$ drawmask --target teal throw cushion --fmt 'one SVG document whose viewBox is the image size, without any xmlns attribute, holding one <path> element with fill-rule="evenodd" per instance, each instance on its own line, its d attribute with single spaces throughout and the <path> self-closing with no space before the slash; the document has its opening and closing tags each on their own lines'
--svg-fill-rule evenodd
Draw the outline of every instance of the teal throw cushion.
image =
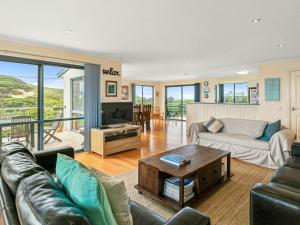
<svg viewBox="0 0 300 225">
<path fill-rule="evenodd" d="M 113 215 L 111 207 L 106 194 L 105 190 L 103 186 L 99 181 L 97 177 L 87 168 L 79 162 L 74 160 L 66 155 L 58 154 L 57 158 L 56 169 L 56 175 L 59 183 L 70 198 L 85 214 L 89 219 L 92 225 L 117 225 L 116 221 Z"/>
<path fill-rule="evenodd" d="M 277 120 L 279 121 L 276 121 L 272 123 L 268 123 L 268 124 L 265 129 L 263 134 L 264 135 L 257 139 L 265 141 L 270 141 L 270 140 L 273 135 L 274 134 L 279 131 L 280 131 L 281 127 L 281 120 Z"/>
</svg>

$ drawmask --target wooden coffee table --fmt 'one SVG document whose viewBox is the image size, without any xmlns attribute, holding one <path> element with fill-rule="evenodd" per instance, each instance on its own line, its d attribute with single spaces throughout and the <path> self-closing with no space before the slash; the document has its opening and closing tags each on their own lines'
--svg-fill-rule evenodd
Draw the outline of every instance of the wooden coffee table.
<svg viewBox="0 0 300 225">
<path fill-rule="evenodd" d="M 138 171 L 138 184 L 134 186 L 141 193 L 154 198 L 166 205 L 175 209 L 178 210 L 186 206 L 191 206 L 195 205 L 206 195 L 213 189 L 222 184 L 230 179 L 231 171 L 230 173 L 231 156 L 229 152 L 198 145 L 187 145 L 153 156 L 145 159 L 139 160 Z M 172 176 L 179 177 L 179 202 L 176 201 L 163 195 L 164 185 L 164 180 Z M 161 157 L 173 153 L 179 153 L 192 161 L 191 163 L 181 167 L 179 167 L 172 165 L 160 160 Z M 195 196 L 190 200 L 184 203 L 184 178 L 194 179 L 194 188 Z M 226 163 L 227 171 L 222 175 L 222 158 L 227 157 Z"/>
</svg>

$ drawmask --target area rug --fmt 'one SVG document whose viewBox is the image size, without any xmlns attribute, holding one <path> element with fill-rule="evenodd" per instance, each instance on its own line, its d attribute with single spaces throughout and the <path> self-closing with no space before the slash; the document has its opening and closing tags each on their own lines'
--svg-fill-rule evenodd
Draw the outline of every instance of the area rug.
<svg viewBox="0 0 300 225">
<path fill-rule="evenodd" d="M 249 225 L 249 197 L 251 188 L 257 183 L 265 183 L 269 180 L 272 170 L 242 162 L 237 160 L 232 160 L 232 172 L 234 175 L 229 182 L 214 191 L 201 201 L 201 203 L 195 208 L 210 217 L 213 225 Z M 177 212 L 148 197 L 138 193 L 138 192 L 133 186 L 137 184 L 138 178 L 138 170 L 131 170 L 123 174 L 116 176 L 120 179 L 124 180 L 125 184 L 126 184 L 130 199 L 135 201 L 155 212 L 167 220 Z"/>
</svg>

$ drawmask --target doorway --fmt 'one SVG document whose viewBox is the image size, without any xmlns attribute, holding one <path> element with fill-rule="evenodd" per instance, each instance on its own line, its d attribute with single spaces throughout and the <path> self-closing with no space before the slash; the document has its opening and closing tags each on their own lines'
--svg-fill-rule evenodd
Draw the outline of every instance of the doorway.
<svg viewBox="0 0 300 225">
<path fill-rule="evenodd" d="M 182 120 L 186 120 L 186 104 L 192 102 L 194 102 L 195 96 L 195 86 L 193 85 L 177 85 L 175 86 L 166 86 L 165 93 L 166 93 L 165 98 L 165 105 L 166 119 Z"/>
<path fill-rule="evenodd" d="M 299 138 L 300 136 L 300 71 L 293 71 L 295 72 L 291 72 L 291 114 L 291 129 L 294 133 L 295 132 L 297 138 Z"/>
</svg>

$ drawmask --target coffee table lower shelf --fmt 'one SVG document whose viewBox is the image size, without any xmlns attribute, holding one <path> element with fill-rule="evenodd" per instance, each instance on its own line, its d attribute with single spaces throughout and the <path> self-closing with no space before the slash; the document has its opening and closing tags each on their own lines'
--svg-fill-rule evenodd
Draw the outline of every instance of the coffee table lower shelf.
<svg viewBox="0 0 300 225">
<path fill-rule="evenodd" d="M 184 203 L 184 206 L 182 207 L 179 206 L 179 202 L 168 197 L 162 194 L 156 195 L 157 194 L 151 192 L 140 186 L 138 184 L 134 186 L 139 192 L 139 193 L 156 200 L 165 205 L 177 211 L 178 211 L 184 207 L 188 206 L 190 207 L 194 207 L 198 205 L 207 195 L 211 193 L 221 186 L 223 184 L 229 181 L 232 175 L 228 178 L 227 179 L 227 175 L 223 176 L 220 180 L 220 181 L 215 184 L 210 186 L 207 190 L 196 196 Z"/>
</svg>

